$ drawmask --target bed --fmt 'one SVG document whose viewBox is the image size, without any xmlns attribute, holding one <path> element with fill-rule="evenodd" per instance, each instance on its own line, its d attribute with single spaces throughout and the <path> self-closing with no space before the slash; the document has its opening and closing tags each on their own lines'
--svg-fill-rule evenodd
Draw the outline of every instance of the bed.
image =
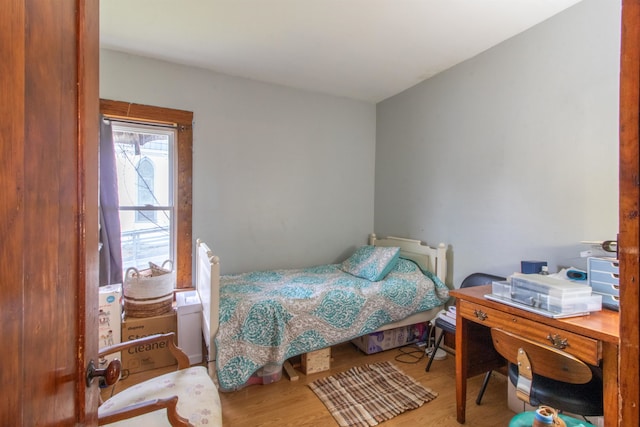
<svg viewBox="0 0 640 427">
<path fill-rule="evenodd" d="M 429 321 L 435 317 L 449 297 L 446 278 L 446 247 L 442 243 L 437 247 L 430 247 L 417 240 L 392 237 L 379 239 L 373 233 L 369 238 L 369 244 L 359 248 L 342 264 L 331 264 L 298 269 L 250 272 L 220 276 L 220 260 L 205 243 L 198 239 L 196 251 L 196 288 L 202 303 L 202 326 L 209 362 L 214 361 L 221 392 L 240 389 L 258 369 L 281 365 L 291 357 L 337 344 L 373 332 Z"/>
</svg>

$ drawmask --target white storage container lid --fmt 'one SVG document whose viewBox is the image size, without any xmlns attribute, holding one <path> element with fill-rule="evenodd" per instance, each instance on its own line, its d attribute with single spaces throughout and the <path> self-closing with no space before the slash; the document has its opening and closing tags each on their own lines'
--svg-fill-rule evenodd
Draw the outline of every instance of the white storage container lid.
<svg viewBox="0 0 640 427">
<path fill-rule="evenodd" d="M 176 292 L 176 307 L 179 315 L 184 314 L 199 312 L 202 310 L 201 303 L 197 291 L 187 291 L 183 292 Z"/>
</svg>

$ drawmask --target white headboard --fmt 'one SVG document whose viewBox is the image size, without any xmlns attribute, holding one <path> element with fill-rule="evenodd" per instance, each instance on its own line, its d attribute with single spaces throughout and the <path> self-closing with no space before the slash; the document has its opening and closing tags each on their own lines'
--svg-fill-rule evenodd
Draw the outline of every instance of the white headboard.
<svg viewBox="0 0 640 427">
<path fill-rule="evenodd" d="M 370 234 L 369 239 L 369 245 L 389 247 L 400 247 L 400 255 L 404 258 L 409 259 L 417 263 L 422 269 L 427 270 L 435 274 L 444 283 L 446 283 L 447 266 L 446 257 L 446 247 L 444 243 L 440 243 L 437 248 L 430 247 L 418 240 L 394 237 L 391 236 L 379 239 L 375 234 Z"/>
</svg>

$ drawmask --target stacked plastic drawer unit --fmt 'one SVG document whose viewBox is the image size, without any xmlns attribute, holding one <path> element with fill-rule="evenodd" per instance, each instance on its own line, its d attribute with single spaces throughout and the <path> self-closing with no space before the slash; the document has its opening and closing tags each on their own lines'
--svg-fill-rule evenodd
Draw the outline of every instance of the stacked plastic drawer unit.
<svg viewBox="0 0 640 427">
<path fill-rule="evenodd" d="M 614 310 L 619 310 L 619 263 L 617 259 L 613 258 L 605 258 L 591 257 L 587 259 L 588 267 L 588 279 L 591 287 L 594 294 L 602 294 L 602 306 Z"/>
</svg>

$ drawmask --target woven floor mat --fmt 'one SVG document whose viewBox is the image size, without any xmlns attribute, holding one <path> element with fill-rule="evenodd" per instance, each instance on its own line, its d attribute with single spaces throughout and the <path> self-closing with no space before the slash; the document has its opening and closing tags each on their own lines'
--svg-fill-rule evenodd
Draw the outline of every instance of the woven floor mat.
<svg viewBox="0 0 640 427">
<path fill-rule="evenodd" d="M 362 427 L 375 426 L 408 410 L 415 409 L 437 397 L 437 393 L 425 387 L 409 376 L 405 374 L 391 362 L 382 362 L 352 368 L 344 372 L 314 381 L 308 385 L 325 405 L 340 426 L 345 427 Z"/>
</svg>

